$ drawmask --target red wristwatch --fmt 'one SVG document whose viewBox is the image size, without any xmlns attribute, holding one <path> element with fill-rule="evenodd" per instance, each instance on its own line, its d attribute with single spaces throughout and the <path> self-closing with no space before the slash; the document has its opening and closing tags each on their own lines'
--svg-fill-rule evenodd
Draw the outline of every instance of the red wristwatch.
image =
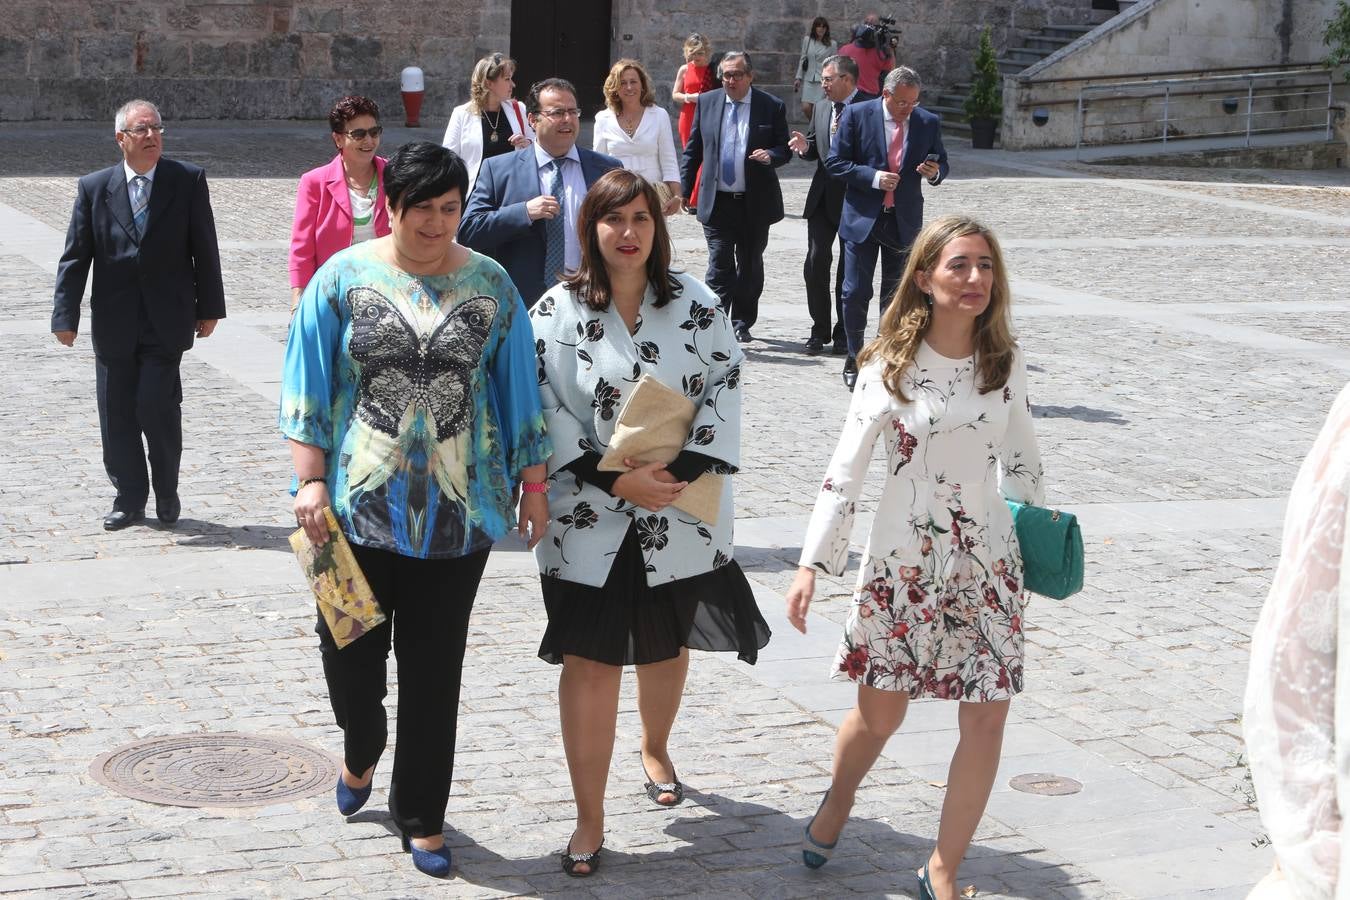
<svg viewBox="0 0 1350 900">
<path fill-rule="evenodd" d="M 525 493 L 535 493 L 546 494 L 549 490 L 547 481 L 539 482 L 522 482 L 522 488 Z"/>
</svg>

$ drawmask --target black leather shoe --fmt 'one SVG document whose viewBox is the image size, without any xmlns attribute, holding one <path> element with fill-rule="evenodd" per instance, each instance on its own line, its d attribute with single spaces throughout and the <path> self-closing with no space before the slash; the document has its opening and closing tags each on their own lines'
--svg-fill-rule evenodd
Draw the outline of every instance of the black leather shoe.
<svg viewBox="0 0 1350 900">
<path fill-rule="evenodd" d="M 178 497 L 174 495 L 169 502 L 161 504 L 157 499 L 156 506 L 156 514 L 159 521 L 164 524 L 174 524 L 179 518 L 181 511 L 181 503 Z"/>
<path fill-rule="evenodd" d="M 747 343 L 753 340 L 750 330 L 744 325 L 735 326 L 735 334 L 736 340 L 740 343 Z"/>
<path fill-rule="evenodd" d="M 822 351 L 824 346 L 822 341 L 812 336 L 805 341 L 804 350 L 807 355 L 819 355 Z"/>
<path fill-rule="evenodd" d="M 843 381 L 847 389 L 851 392 L 853 391 L 857 381 L 858 371 L 855 357 L 848 356 L 845 362 L 842 374 Z"/>
<path fill-rule="evenodd" d="M 103 521 L 103 529 L 110 531 L 114 531 L 123 529 L 144 520 L 144 510 L 129 512 L 115 509 L 106 516 Z"/>
<path fill-rule="evenodd" d="M 848 351 L 846 341 L 833 341 L 831 353 L 836 356 L 847 355 Z"/>
</svg>

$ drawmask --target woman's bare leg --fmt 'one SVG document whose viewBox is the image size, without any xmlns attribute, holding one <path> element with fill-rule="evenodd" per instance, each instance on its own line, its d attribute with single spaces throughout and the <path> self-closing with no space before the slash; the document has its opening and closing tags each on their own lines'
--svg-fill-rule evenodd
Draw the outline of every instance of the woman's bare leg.
<svg viewBox="0 0 1350 900">
<path fill-rule="evenodd" d="M 833 782 L 829 796 L 811 827 L 812 837 L 819 843 L 828 845 L 835 841 L 842 830 L 852 807 L 858 786 L 874 764 L 888 740 L 902 724 L 909 701 L 908 693 L 881 690 L 860 685 L 856 705 L 846 716 L 837 734 L 833 767 Z"/>
</svg>

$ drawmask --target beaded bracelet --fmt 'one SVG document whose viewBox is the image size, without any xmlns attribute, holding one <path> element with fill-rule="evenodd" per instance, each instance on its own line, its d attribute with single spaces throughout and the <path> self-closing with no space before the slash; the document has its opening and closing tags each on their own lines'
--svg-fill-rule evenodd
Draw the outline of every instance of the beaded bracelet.
<svg viewBox="0 0 1350 900">
<path fill-rule="evenodd" d="M 522 488 L 525 493 L 547 493 L 549 489 L 546 481 L 542 482 L 522 482 Z"/>
<path fill-rule="evenodd" d="M 326 477 L 322 476 L 317 476 L 300 480 L 298 487 L 303 488 L 314 483 L 322 483 L 326 484 Z"/>
</svg>

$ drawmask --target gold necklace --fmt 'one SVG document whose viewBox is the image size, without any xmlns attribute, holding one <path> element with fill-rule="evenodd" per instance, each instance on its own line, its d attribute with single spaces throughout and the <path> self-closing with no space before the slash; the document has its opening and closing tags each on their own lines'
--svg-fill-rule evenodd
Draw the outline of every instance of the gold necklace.
<svg viewBox="0 0 1350 900">
<path fill-rule="evenodd" d="M 627 113 L 621 113 L 618 117 L 618 123 L 623 131 L 631 138 L 635 133 L 641 122 L 643 111 L 639 110 L 635 118 L 629 117 L 626 122 L 625 119 L 628 115 Z"/>
<path fill-rule="evenodd" d="M 503 110 L 499 108 L 495 121 L 489 117 L 486 109 L 482 110 L 481 115 L 488 123 L 492 130 L 489 136 L 489 141 L 493 143 L 498 142 Z"/>
</svg>

